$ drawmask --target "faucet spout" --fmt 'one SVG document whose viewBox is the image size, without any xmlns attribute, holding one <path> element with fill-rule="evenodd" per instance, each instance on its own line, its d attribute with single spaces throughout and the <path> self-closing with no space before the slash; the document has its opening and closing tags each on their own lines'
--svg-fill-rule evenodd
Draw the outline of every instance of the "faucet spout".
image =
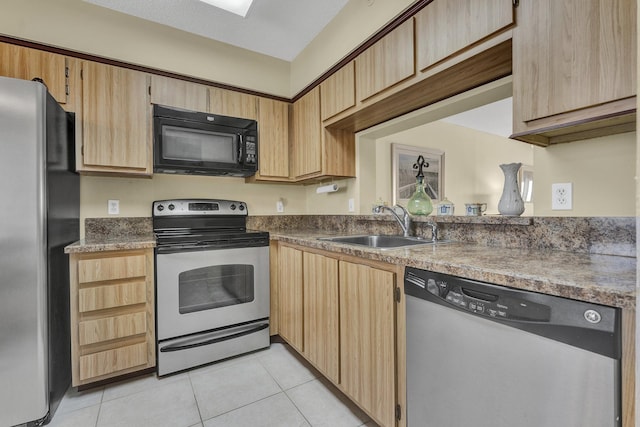
<svg viewBox="0 0 640 427">
<path fill-rule="evenodd" d="M 437 223 L 435 222 L 427 222 L 426 224 L 430 226 L 431 228 L 432 238 L 432 242 L 437 242 L 438 238 L 438 234 L 436 233 L 438 232 L 437 227 Z"/>
<path fill-rule="evenodd" d="M 409 214 L 405 208 L 399 205 L 395 205 L 393 209 L 389 207 L 384 205 L 376 205 L 373 209 L 373 213 L 381 213 L 386 210 L 392 213 L 392 214 L 399 224 L 403 232 L 403 237 L 409 237 L 411 229 L 411 218 Z M 402 210 L 402 219 L 395 210 L 394 208 L 398 208 Z"/>
</svg>

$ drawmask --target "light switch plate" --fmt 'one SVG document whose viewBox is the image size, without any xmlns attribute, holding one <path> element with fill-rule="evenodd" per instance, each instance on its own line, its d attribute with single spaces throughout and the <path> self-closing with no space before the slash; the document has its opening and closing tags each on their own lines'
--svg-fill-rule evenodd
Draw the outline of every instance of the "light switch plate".
<svg viewBox="0 0 640 427">
<path fill-rule="evenodd" d="M 348 212 L 355 212 L 355 202 L 354 198 L 349 198 L 348 201 Z"/>
<path fill-rule="evenodd" d="M 276 209 L 278 213 L 283 213 L 284 211 L 284 204 L 282 200 L 278 200 L 276 203 Z"/>
<path fill-rule="evenodd" d="M 119 200 L 108 200 L 108 214 L 113 215 L 118 215 L 119 213 Z"/>
<path fill-rule="evenodd" d="M 552 186 L 552 210 L 572 210 L 572 183 L 553 183 Z"/>
</svg>

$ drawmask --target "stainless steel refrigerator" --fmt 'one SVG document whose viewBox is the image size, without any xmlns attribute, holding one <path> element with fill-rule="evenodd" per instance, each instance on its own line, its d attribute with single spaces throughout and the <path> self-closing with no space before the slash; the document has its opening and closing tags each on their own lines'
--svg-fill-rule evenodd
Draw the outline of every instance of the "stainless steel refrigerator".
<svg viewBox="0 0 640 427">
<path fill-rule="evenodd" d="M 26 423 L 30 425 L 47 422 L 54 412 L 70 383 L 69 269 L 63 247 L 79 238 L 79 178 L 74 169 L 74 117 L 59 106 L 41 83 L 0 77 L 0 225 L 0 426 L 12 426 Z"/>
</svg>

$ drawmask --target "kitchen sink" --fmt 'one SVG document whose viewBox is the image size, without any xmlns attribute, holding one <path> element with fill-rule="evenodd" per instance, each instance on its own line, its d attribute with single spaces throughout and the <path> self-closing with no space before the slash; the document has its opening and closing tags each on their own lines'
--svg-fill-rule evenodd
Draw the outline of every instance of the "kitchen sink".
<svg viewBox="0 0 640 427">
<path fill-rule="evenodd" d="M 410 237 L 391 235 L 358 235 L 356 236 L 342 236 L 319 238 L 322 240 L 338 243 L 365 246 L 378 249 L 394 249 L 413 246 L 424 245 L 432 245 L 436 243 L 441 243 L 444 241 L 438 241 L 436 242 L 418 237 Z"/>
</svg>

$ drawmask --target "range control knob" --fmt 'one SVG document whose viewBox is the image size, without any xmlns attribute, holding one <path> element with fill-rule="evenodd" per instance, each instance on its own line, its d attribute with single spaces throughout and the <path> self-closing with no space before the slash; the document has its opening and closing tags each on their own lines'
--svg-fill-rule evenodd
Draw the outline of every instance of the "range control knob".
<svg viewBox="0 0 640 427">
<path fill-rule="evenodd" d="M 164 206 L 162 205 L 158 205 L 157 208 L 158 211 L 162 212 L 164 210 Z"/>
<path fill-rule="evenodd" d="M 175 208 L 176 207 L 172 204 L 169 204 L 168 207 L 169 210 L 173 211 Z"/>
<path fill-rule="evenodd" d="M 232 204 L 231 203 L 230 208 L 232 211 L 236 209 L 236 205 L 235 204 Z"/>
<path fill-rule="evenodd" d="M 246 210 L 245 209 L 245 208 L 244 204 L 240 204 L 239 206 L 239 210 L 242 211 Z"/>
</svg>

